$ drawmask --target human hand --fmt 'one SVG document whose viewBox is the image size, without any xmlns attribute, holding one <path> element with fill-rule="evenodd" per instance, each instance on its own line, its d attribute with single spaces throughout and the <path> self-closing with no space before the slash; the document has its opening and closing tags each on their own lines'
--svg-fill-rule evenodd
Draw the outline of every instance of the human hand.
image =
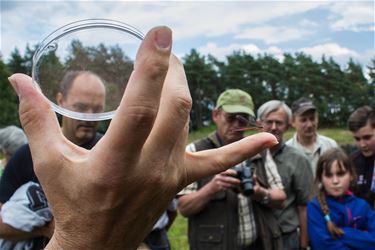
<svg viewBox="0 0 375 250">
<path fill-rule="evenodd" d="M 208 185 L 209 185 L 212 192 L 214 194 L 221 191 L 232 188 L 237 187 L 240 185 L 240 180 L 234 176 L 236 176 L 236 171 L 232 169 L 229 169 L 225 171 L 215 175 L 211 180 Z"/>
<path fill-rule="evenodd" d="M 259 183 L 257 179 L 256 172 L 257 171 L 255 171 L 252 177 L 253 179 L 253 192 L 251 196 L 252 199 L 258 201 L 262 200 L 267 194 L 267 189 L 263 188 Z"/>
<path fill-rule="evenodd" d="M 171 31 L 165 27 L 151 29 L 139 48 L 134 68 L 122 101 L 104 137 L 89 151 L 74 145 L 63 136 L 56 117 L 47 100 L 32 84 L 31 78 L 18 73 L 10 77 L 10 82 L 18 94 L 20 103 L 20 119 L 29 141 L 35 171 L 45 192 L 55 219 L 55 231 L 46 249 L 135 249 L 144 238 L 158 218 L 167 207 L 178 191 L 188 184 L 199 179 L 219 173 L 266 148 L 277 144 L 275 137 L 267 133 L 258 134 L 218 149 L 189 153 L 184 152 L 187 141 L 189 116 L 191 105 L 191 99 L 183 67 L 176 57 L 171 54 Z"/>
<path fill-rule="evenodd" d="M 46 237 L 50 239 L 52 238 L 54 231 L 54 219 L 53 216 L 50 222 L 49 222 L 45 225 L 44 226 L 37 229 L 38 234 L 42 236 Z"/>
</svg>

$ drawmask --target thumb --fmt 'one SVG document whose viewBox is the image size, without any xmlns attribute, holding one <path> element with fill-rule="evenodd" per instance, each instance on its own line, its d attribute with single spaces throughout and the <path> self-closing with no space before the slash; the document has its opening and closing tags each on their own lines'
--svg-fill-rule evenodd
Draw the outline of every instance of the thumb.
<svg viewBox="0 0 375 250">
<path fill-rule="evenodd" d="M 266 148 L 274 146 L 278 143 L 275 136 L 271 134 L 262 132 L 245 138 L 241 140 L 224 146 L 219 148 L 196 152 L 194 153 L 186 152 L 186 158 L 185 158 L 187 165 L 186 179 L 184 184 L 188 184 L 196 180 L 219 173 L 245 160 L 250 158 Z"/>
<path fill-rule="evenodd" d="M 33 85 L 31 77 L 24 74 L 15 74 L 8 78 L 12 86 L 18 95 L 19 97 L 19 114 L 21 123 L 27 136 L 32 154 L 39 157 L 46 155 L 45 149 L 47 148 L 51 149 L 53 144 L 59 141 L 59 138 L 62 138 L 62 134 L 56 117 L 48 101 L 37 88 Z M 36 160 L 37 157 L 32 158 Z"/>
</svg>

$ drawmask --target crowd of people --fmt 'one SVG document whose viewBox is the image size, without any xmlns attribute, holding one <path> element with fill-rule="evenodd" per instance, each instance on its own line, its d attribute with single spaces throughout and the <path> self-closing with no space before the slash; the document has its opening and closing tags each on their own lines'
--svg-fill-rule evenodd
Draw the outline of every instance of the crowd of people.
<svg viewBox="0 0 375 250">
<path fill-rule="evenodd" d="M 165 27 L 157 27 L 148 32 L 138 52 L 136 66 L 122 102 L 104 136 L 97 132 L 98 122 L 76 120 L 63 116 L 60 125 L 46 99 L 32 85 L 31 78 L 20 74 L 12 75 L 9 80 L 20 98 L 20 119 L 28 139 L 18 127 L 0 128 L 0 148 L 5 156 L 4 169 L 0 182 L 0 249 L 171 249 L 167 233 L 178 212 L 188 218 L 188 238 L 190 249 L 290 250 L 295 249 L 375 249 L 375 110 L 367 106 L 357 108 L 348 119 L 348 129 L 353 135 L 358 150 L 349 155 L 332 139 L 317 133 L 319 113 L 312 100 L 303 96 L 289 106 L 281 100 L 271 100 L 263 104 L 256 110 L 251 95 L 243 90 L 229 89 L 221 93 L 212 112 L 212 119 L 217 129 L 206 137 L 186 145 L 191 103 L 183 67 L 171 53 L 171 31 Z M 85 112 L 103 112 L 105 105 L 105 84 L 96 73 L 88 71 L 71 71 L 62 79 L 56 101 L 59 106 L 79 112 L 82 106 L 86 107 Z M 296 132 L 290 140 L 284 142 L 284 135 L 292 125 Z M 246 136 L 246 130 L 259 130 L 254 135 Z"/>
<path fill-rule="evenodd" d="M 374 199 L 375 177 L 374 166 L 375 138 L 375 110 L 367 106 L 358 108 L 348 119 L 348 128 L 353 134 L 358 150 L 349 157 L 334 140 L 317 133 L 319 114 L 311 99 L 304 97 L 293 102 L 291 110 L 284 102 L 277 100 L 268 101 L 257 109 L 257 124 L 263 131 L 273 134 L 278 140 L 278 144 L 239 164 L 242 167 L 247 166 L 254 169 L 253 182 L 253 192 L 249 197 L 238 191 L 241 181 L 236 178 L 236 171 L 228 170 L 217 175 L 203 179 L 189 185 L 178 194 L 178 208 L 182 215 L 187 217 L 189 222 L 189 244 L 192 249 L 309 249 L 373 249 L 375 245 L 375 226 Z M 221 147 L 244 138 L 244 126 L 253 126 L 250 121 L 254 118 L 254 106 L 250 95 L 241 90 L 230 89 L 221 94 L 211 115 L 218 129 L 206 138 L 196 141 L 186 147 L 189 152 Z M 296 131 L 291 139 L 284 143 L 283 136 L 291 124 Z M 340 235 L 332 234 L 330 224 L 343 229 Z M 348 210 L 344 213 L 344 207 Z"/>
</svg>

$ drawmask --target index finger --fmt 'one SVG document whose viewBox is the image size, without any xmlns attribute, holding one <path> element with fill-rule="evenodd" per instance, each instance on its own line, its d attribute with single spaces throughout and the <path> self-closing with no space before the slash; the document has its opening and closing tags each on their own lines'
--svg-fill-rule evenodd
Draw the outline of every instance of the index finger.
<svg viewBox="0 0 375 250">
<path fill-rule="evenodd" d="M 227 169 L 226 171 L 219 173 L 222 175 L 234 177 L 232 176 L 236 176 L 236 174 L 237 174 L 235 170 L 231 169 Z"/>
</svg>

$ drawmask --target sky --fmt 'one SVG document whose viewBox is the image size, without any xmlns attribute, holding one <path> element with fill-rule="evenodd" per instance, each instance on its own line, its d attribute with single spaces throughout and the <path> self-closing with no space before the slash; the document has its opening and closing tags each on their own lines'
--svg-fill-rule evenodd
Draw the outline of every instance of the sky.
<svg viewBox="0 0 375 250">
<path fill-rule="evenodd" d="M 153 26 L 165 25 L 170 27 L 173 31 L 173 52 L 181 58 L 190 52 L 193 48 L 203 55 L 211 54 L 221 60 L 235 51 L 243 50 L 254 55 L 266 53 L 271 54 L 282 61 L 284 53 L 290 53 L 303 52 L 312 56 L 314 60 L 320 61 L 323 55 L 331 57 L 344 68 L 350 57 L 363 66 L 370 65 L 371 58 L 375 58 L 375 12 L 374 1 L 219 1 L 115 1 L 97 0 L 85 1 L 59 0 L 39 1 L 0 0 L 0 50 L 4 60 L 7 61 L 11 52 L 16 46 L 23 54 L 26 44 L 34 45 L 41 41 L 51 32 L 64 25 L 78 20 L 90 18 L 103 18 L 117 20 L 132 25 L 145 34 Z"/>
</svg>

